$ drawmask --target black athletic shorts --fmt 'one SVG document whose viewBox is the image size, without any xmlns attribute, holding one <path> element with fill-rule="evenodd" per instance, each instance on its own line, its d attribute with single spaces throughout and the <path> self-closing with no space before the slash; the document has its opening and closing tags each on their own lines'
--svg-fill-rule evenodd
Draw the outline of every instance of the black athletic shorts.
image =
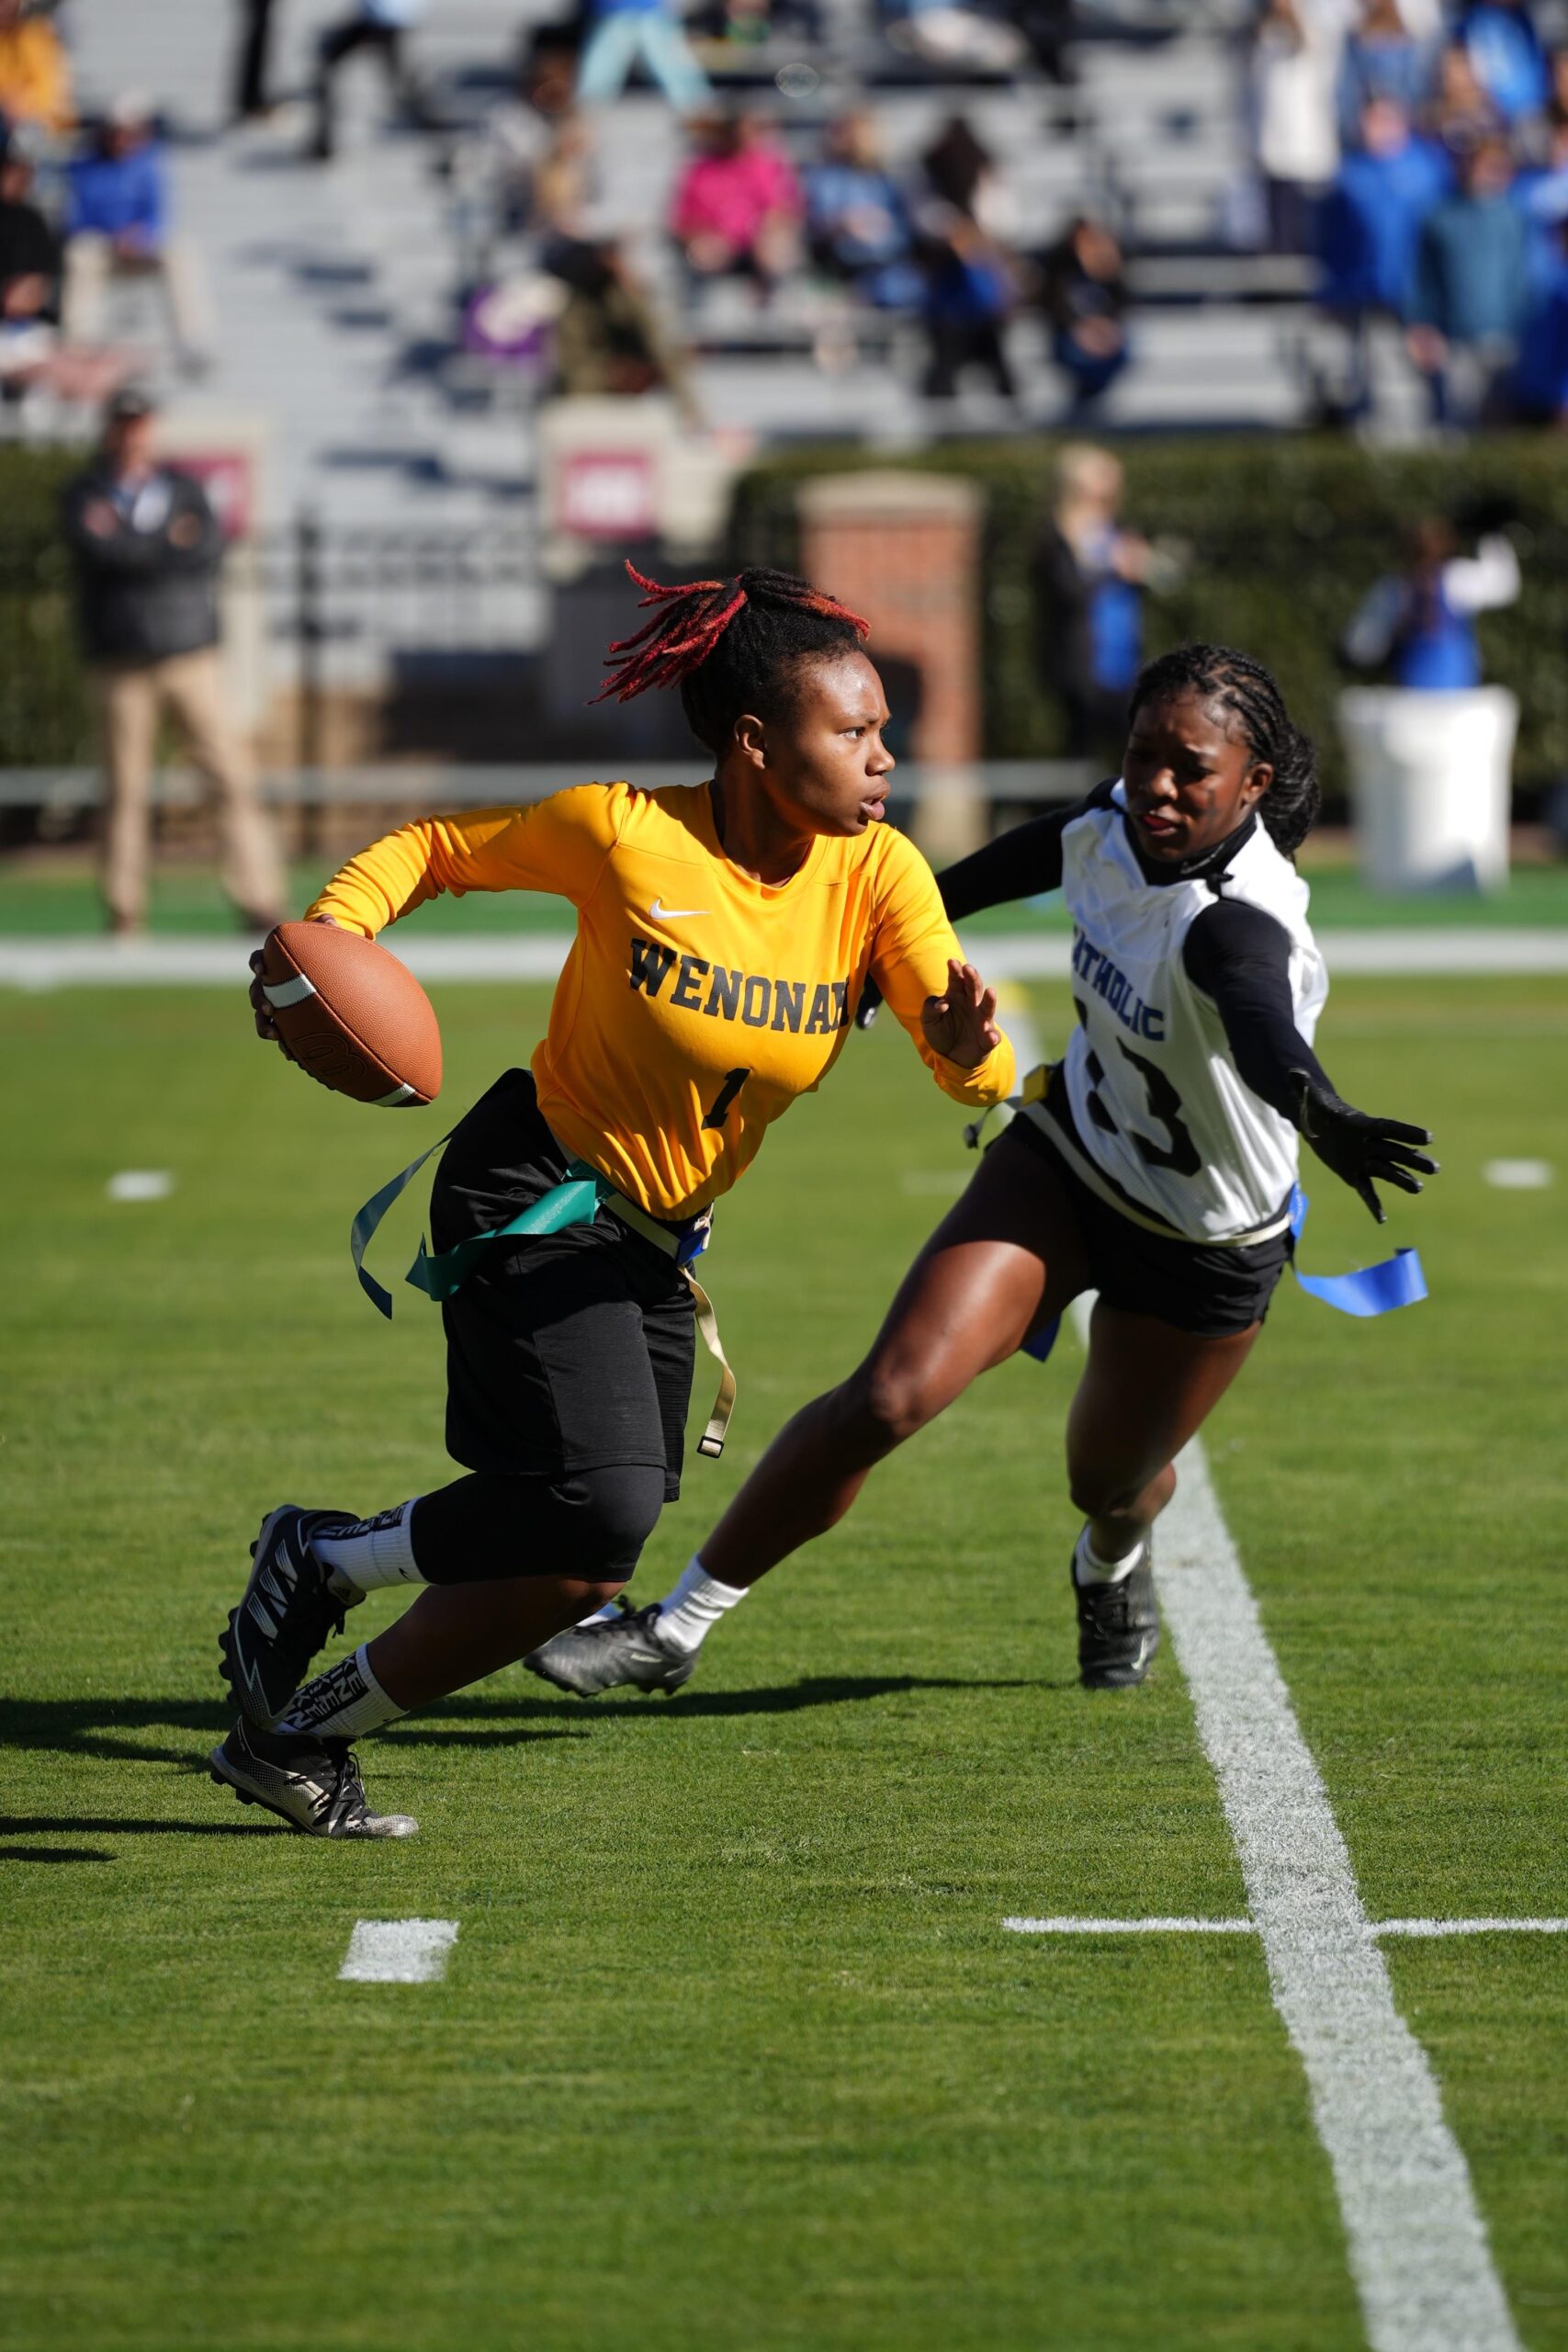
<svg viewBox="0 0 1568 2352">
<path fill-rule="evenodd" d="M 1205 1246 L 1153 1233 L 1114 1209 L 1077 1172 L 1034 1119 L 1021 1114 L 1012 1121 L 995 1148 L 1015 1147 L 1042 1156 L 1054 1170 L 1072 1201 L 1084 1243 L 1092 1285 L 1109 1306 L 1151 1317 L 1198 1336 L 1228 1336 L 1264 1319 L 1274 1290 L 1291 1257 L 1290 1233 L 1243 1247 Z"/>
<path fill-rule="evenodd" d="M 608 1465 L 651 1464 L 663 1468 L 667 1501 L 679 1495 L 694 1351 L 694 1300 L 673 1260 L 602 1208 L 592 1223 L 494 1245 L 443 1308 L 447 1351 L 446 1445 L 454 1459 L 472 1471 L 561 1476 Z M 565 1178 L 570 1159 L 539 1114 L 532 1075 L 514 1069 L 502 1078 L 459 1123 L 439 1163 L 431 1200 L 432 1244 L 436 1253 L 503 1223 Z"/>
</svg>

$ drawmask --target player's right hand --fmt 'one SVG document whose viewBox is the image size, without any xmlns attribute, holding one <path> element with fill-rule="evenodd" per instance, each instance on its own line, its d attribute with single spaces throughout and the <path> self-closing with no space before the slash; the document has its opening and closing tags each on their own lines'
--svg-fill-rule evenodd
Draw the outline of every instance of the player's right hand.
<svg viewBox="0 0 1568 2352">
<path fill-rule="evenodd" d="M 253 978 L 248 994 L 257 1035 L 265 1041 L 275 1043 L 288 1059 L 295 1060 L 276 1026 L 273 1011 L 265 995 L 263 974 L 264 950 L 258 949 L 250 956 L 249 964 Z M 319 922 L 333 923 L 334 919 L 324 914 L 310 919 Z"/>
<path fill-rule="evenodd" d="M 1386 1213 L 1373 1187 L 1373 1180 L 1416 1194 L 1424 1190 L 1419 1174 L 1438 1173 L 1438 1162 L 1414 1147 L 1430 1143 L 1432 1135 L 1424 1128 L 1368 1114 L 1356 1110 L 1307 1071 L 1292 1072 L 1298 1090 L 1296 1125 L 1316 1156 L 1356 1192 L 1379 1224 L 1386 1222 Z"/>
</svg>

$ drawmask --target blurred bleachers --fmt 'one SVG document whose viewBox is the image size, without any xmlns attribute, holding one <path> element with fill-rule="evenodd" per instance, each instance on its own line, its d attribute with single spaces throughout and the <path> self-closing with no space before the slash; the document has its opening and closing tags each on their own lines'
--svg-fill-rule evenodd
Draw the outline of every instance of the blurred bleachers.
<svg viewBox="0 0 1568 2352">
<path fill-rule="evenodd" d="M 154 10 L 127 10 L 115 0 L 75 0 L 71 17 L 81 98 L 88 107 L 131 85 L 152 92 L 169 122 L 179 217 L 205 243 L 222 322 L 220 366 L 187 401 L 265 409 L 273 425 L 265 507 L 277 520 L 305 506 L 346 526 L 386 518 L 458 529 L 499 517 L 525 528 L 533 505 L 531 401 L 455 352 L 464 224 L 451 182 L 435 169 L 451 142 L 389 129 L 386 92 L 373 59 L 343 69 L 344 130 L 339 159 L 324 171 L 299 164 L 302 114 L 221 136 L 235 26 L 216 0 L 161 0 Z M 1109 426 L 1283 426 L 1303 416 L 1307 278 L 1302 264 L 1235 250 L 1225 228 L 1246 170 L 1233 35 L 1238 0 L 1183 9 L 1151 0 L 1116 11 L 1117 38 L 1098 10 L 1085 9 L 1077 87 L 938 78 L 887 49 L 861 8 L 839 0 L 828 13 L 818 87 L 795 103 L 770 90 L 768 109 L 794 153 L 808 155 L 822 120 L 867 82 L 894 167 L 908 164 L 947 116 L 962 110 L 996 153 L 1019 202 L 1025 248 L 1043 246 L 1072 209 L 1088 203 L 1121 227 L 1128 245 L 1135 359 L 1100 412 Z M 803 280 L 761 313 L 742 288 L 720 285 L 688 313 L 698 400 L 710 421 L 774 439 L 846 431 L 886 447 L 918 443 L 931 429 L 919 388 L 919 329 L 871 314 L 858 321 L 859 361 L 825 373 L 815 357 L 826 307 L 821 288 Z M 672 300 L 680 296 L 675 258 L 659 230 L 683 144 L 682 128 L 655 94 L 633 90 L 599 139 L 599 215 L 641 232 L 639 260 Z M 411 40 L 444 116 L 457 130 L 503 95 L 525 11 L 513 0 L 435 0 Z M 949 424 L 976 432 L 1055 422 L 1066 403 L 1037 318 L 1025 313 L 1009 330 L 1022 384 L 1021 416 L 979 388 L 961 393 Z M 297 0 L 279 13 L 276 81 L 302 91 L 320 28 L 341 13 L 341 0 Z"/>
</svg>

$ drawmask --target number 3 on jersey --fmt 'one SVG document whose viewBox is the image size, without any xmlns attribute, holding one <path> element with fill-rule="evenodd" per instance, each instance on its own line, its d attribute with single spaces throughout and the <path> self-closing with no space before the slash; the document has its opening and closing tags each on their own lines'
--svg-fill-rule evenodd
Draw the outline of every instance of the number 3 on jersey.
<svg viewBox="0 0 1568 2352">
<path fill-rule="evenodd" d="M 722 1088 L 704 1117 L 702 1125 L 705 1129 L 723 1128 L 728 1114 L 750 1074 L 750 1066 L 731 1069 L 726 1075 Z"/>
<path fill-rule="evenodd" d="M 1118 1037 L 1117 1044 L 1123 1057 L 1136 1069 L 1144 1080 L 1150 1114 L 1165 1125 L 1171 1139 L 1168 1148 L 1153 1141 L 1134 1128 L 1129 1130 L 1130 1139 L 1142 1159 L 1150 1166 L 1168 1169 L 1181 1177 L 1191 1177 L 1201 1168 L 1200 1155 L 1180 1115 L 1180 1096 L 1165 1073 L 1155 1062 L 1134 1051 Z M 1094 1089 L 1087 1099 L 1090 1114 L 1104 1131 L 1116 1133 L 1116 1124 L 1097 1091 L 1105 1077 L 1104 1066 L 1091 1046 L 1088 1050 L 1085 1066 Z M 1087 1015 L 1083 1001 L 1074 998 L 1079 1022 L 1087 1029 Z"/>
</svg>

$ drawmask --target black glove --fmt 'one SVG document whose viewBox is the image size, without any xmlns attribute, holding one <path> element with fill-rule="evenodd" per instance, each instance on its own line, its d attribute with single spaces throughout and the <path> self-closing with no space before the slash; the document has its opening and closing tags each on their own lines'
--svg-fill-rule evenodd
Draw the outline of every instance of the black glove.
<svg viewBox="0 0 1568 2352">
<path fill-rule="evenodd" d="M 855 1026 L 861 1030 L 868 1030 L 873 1023 L 884 1001 L 883 996 L 874 979 L 868 974 L 855 1013 Z"/>
<path fill-rule="evenodd" d="M 1362 1114 L 1341 1100 L 1325 1082 L 1303 1070 L 1291 1072 L 1297 1092 L 1295 1124 L 1306 1142 L 1329 1169 L 1355 1190 L 1379 1223 L 1386 1222 L 1385 1212 L 1372 1184 L 1373 1178 L 1414 1194 L 1424 1189 L 1415 1170 L 1426 1174 L 1438 1173 L 1438 1162 L 1411 1147 L 1431 1142 L 1428 1130 Z"/>
</svg>

